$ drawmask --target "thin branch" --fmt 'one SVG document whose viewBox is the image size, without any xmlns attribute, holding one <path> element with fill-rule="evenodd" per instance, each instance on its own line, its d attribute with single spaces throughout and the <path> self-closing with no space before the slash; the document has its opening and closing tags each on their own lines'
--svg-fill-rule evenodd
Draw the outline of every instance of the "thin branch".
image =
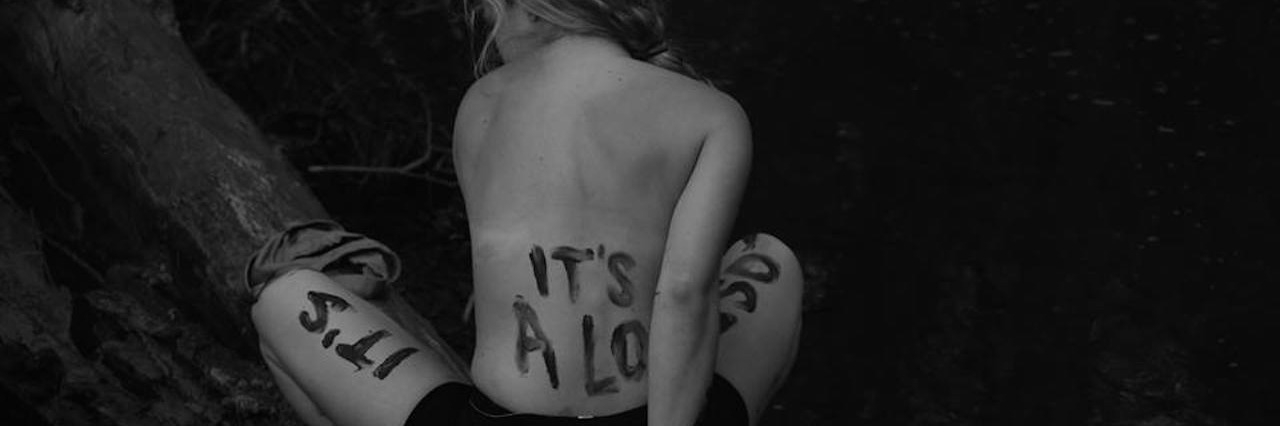
<svg viewBox="0 0 1280 426">
<path fill-rule="evenodd" d="M 400 168 L 401 170 L 408 171 L 418 167 L 424 164 L 429 160 L 431 156 L 429 151 L 424 155 L 423 155 L 409 163 L 405 165 Z"/>
<path fill-rule="evenodd" d="M 407 17 L 429 12 L 446 9 L 448 1 L 419 1 L 409 3 L 416 3 L 410 7 L 395 11 L 400 17 Z"/>
<path fill-rule="evenodd" d="M 15 148 L 20 152 L 29 155 L 34 161 L 43 174 L 51 190 L 66 201 L 69 206 L 69 213 L 74 235 L 79 236 L 84 232 L 84 209 L 70 193 L 60 185 L 54 174 L 40 155 L 24 140 L 14 136 L 11 132 L 11 139 Z"/>
<path fill-rule="evenodd" d="M 405 168 L 386 167 L 352 166 L 348 165 L 314 165 L 308 167 L 308 171 L 314 173 L 337 172 L 375 174 L 387 174 L 419 179 L 432 183 L 450 187 L 457 187 L 457 183 L 449 180 L 443 179 L 423 173 L 414 173 L 404 169 Z"/>
<path fill-rule="evenodd" d="M 101 285 L 105 285 L 106 281 L 103 275 L 95 268 L 69 248 L 51 237 L 43 237 L 43 242 L 58 250 L 83 269 L 96 281 Z M 49 276 L 50 280 L 52 280 L 52 275 Z"/>
<path fill-rule="evenodd" d="M 318 23 L 320 27 L 334 37 L 338 37 L 338 34 L 333 30 L 331 25 L 320 16 L 311 6 L 307 0 L 297 0 L 296 3 Z"/>
<path fill-rule="evenodd" d="M 346 173 L 381 174 L 387 174 L 424 180 L 428 182 L 449 187 L 458 187 L 458 182 L 437 177 L 428 172 L 413 172 L 418 168 L 430 163 L 435 156 L 434 154 L 441 151 L 434 143 L 435 124 L 431 117 L 432 113 L 430 106 L 425 97 L 422 97 L 424 110 L 427 116 L 425 144 L 425 149 L 422 155 L 406 164 L 398 167 L 359 166 L 353 165 L 311 165 L 306 169 L 312 173 L 329 173 L 333 172 Z M 354 140 L 360 140 L 354 135 L 349 135 Z"/>
<path fill-rule="evenodd" d="M 408 171 L 427 163 L 436 149 L 434 143 L 434 121 L 432 115 L 432 110 L 426 97 L 419 92 L 419 97 L 422 102 L 425 114 L 427 118 L 426 122 L 425 141 L 425 152 L 417 159 L 403 166 L 402 169 Z"/>
</svg>

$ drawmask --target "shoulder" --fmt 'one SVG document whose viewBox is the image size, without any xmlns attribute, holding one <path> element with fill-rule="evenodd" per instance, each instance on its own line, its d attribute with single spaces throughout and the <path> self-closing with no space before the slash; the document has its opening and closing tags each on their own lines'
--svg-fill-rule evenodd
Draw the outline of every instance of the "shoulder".
<svg viewBox="0 0 1280 426">
<path fill-rule="evenodd" d="M 750 121 L 744 107 L 731 95 L 703 82 L 666 70 L 662 70 L 673 76 L 670 84 L 681 93 L 675 108 L 681 119 L 689 120 L 699 164 L 715 163 L 715 167 L 727 170 L 748 170 L 753 152 Z"/>
<path fill-rule="evenodd" d="M 506 83 L 506 77 L 498 70 L 494 70 L 485 75 L 472 84 L 465 93 L 460 103 L 456 114 L 454 126 L 455 144 L 464 144 L 482 131 L 488 123 L 495 105 L 501 94 Z"/>
<path fill-rule="evenodd" d="M 481 112 L 495 100 L 500 93 L 506 79 L 499 70 L 494 70 L 486 74 L 473 83 L 466 91 L 460 104 L 458 114 L 460 118 L 465 115 Z"/>
<path fill-rule="evenodd" d="M 649 81 L 639 84 L 635 96 L 659 101 L 655 105 L 659 128 L 670 137 L 671 145 L 691 167 L 691 182 L 721 181 L 720 184 L 737 185 L 744 179 L 750 168 L 753 151 L 750 121 L 744 107 L 731 95 L 708 84 L 668 70 L 652 67 L 659 72 L 652 73 Z"/>
<path fill-rule="evenodd" d="M 493 111 L 505 84 L 503 76 L 495 71 L 487 74 L 472 84 L 465 93 L 456 113 L 452 134 L 452 152 L 454 165 L 460 184 L 465 180 L 465 175 L 474 161 L 474 153 L 477 149 L 477 145 L 492 122 Z"/>
<path fill-rule="evenodd" d="M 705 132 L 700 149 L 702 154 L 722 157 L 723 160 L 743 169 L 749 167 L 752 155 L 752 139 L 750 122 L 744 109 L 734 98 L 722 92 L 714 91 L 707 101 L 705 116 Z"/>
<path fill-rule="evenodd" d="M 678 76 L 684 80 L 681 84 L 685 97 L 679 105 L 680 113 L 696 121 L 692 124 L 703 147 L 714 144 L 718 151 L 738 151 L 749 152 L 751 148 L 751 138 L 750 121 L 745 110 L 739 102 L 730 95 L 707 84 L 682 76 Z"/>
<path fill-rule="evenodd" d="M 714 89 L 710 89 L 712 93 L 708 94 L 708 98 L 705 107 L 709 132 L 750 132 L 750 121 L 745 110 L 738 101 L 726 93 Z"/>
<path fill-rule="evenodd" d="M 661 99 L 661 106 L 669 120 L 685 123 L 684 127 L 698 136 L 696 139 L 705 139 L 713 134 L 734 133 L 749 136 L 750 122 L 742 105 L 733 96 L 706 83 L 675 72 L 642 62 L 646 70 L 643 84 L 638 85 L 637 92 L 642 93 L 645 97 Z M 741 138 L 741 142 L 749 143 L 749 137 Z"/>
</svg>

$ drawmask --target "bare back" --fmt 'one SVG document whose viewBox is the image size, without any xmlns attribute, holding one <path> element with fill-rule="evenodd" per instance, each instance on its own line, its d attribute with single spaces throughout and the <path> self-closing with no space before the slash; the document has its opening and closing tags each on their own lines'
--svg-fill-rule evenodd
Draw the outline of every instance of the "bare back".
<svg viewBox="0 0 1280 426">
<path fill-rule="evenodd" d="M 455 131 L 456 162 L 469 219 L 473 251 L 477 336 L 471 376 L 478 387 L 497 402 L 515 411 L 567 416 L 606 415 L 645 404 L 647 394 L 646 351 L 654 295 L 672 213 L 693 168 L 707 130 L 705 116 L 732 101 L 705 85 L 647 64 L 594 51 L 588 47 L 563 45 L 493 72 L 476 84 L 464 100 Z"/>
</svg>

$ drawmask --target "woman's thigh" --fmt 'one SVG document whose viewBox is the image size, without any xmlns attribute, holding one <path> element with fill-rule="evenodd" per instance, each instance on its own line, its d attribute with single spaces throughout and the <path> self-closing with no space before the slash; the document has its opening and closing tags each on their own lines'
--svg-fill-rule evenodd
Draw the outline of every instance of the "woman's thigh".
<svg viewBox="0 0 1280 426">
<path fill-rule="evenodd" d="M 262 352 L 287 397 L 304 419 L 322 418 L 338 425 L 401 425 L 421 398 L 442 383 L 465 380 L 448 367 L 446 354 L 438 354 L 408 333 L 373 305 L 343 288 L 322 273 L 301 268 L 280 277 L 265 288 L 252 308 L 253 320 L 260 338 Z"/>
</svg>

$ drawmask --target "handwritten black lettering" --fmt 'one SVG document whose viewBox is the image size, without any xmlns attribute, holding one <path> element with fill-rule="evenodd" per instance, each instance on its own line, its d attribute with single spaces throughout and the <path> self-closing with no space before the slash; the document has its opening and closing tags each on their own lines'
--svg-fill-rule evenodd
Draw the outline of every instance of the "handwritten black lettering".
<svg viewBox="0 0 1280 426">
<path fill-rule="evenodd" d="M 594 252 L 590 249 L 584 250 L 566 246 L 560 246 L 553 250 L 551 258 L 563 262 L 566 273 L 570 298 L 570 302 L 576 302 L 579 294 L 579 285 L 576 274 L 577 264 L 584 261 L 594 260 Z"/>
<path fill-rule="evenodd" d="M 756 290 L 747 281 L 736 281 L 725 287 L 720 290 L 720 298 L 723 299 L 736 293 L 742 294 L 744 299 L 737 302 L 737 306 L 741 309 L 749 313 L 755 312 L 757 305 L 757 300 L 758 296 Z"/>
<path fill-rule="evenodd" d="M 779 264 L 771 258 L 757 253 L 747 253 L 736 259 L 725 269 L 724 274 L 742 277 L 766 283 L 771 283 L 777 280 L 780 274 Z"/>
<path fill-rule="evenodd" d="M 534 245 L 529 255 L 534 274 L 537 290 L 542 297 L 547 297 L 549 293 L 547 282 L 546 258 L 544 250 L 539 245 Z"/>
<path fill-rule="evenodd" d="M 334 350 L 341 357 L 356 366 L 356 371 L 360 371 L 366 366 L 373 365 L 373 361 L 366 357 L 365 354 L 371 347 L 379 341 L 391 335 L 391 333 L 385 330 L 379 330 L 359 339 L 355 344 L 337 344 Z"/>
<path fill-rule="evenodd" d="M 381 380 L 385 379 L 404 359 L 420 350 L 416 348 L 405 348 L 395 352 L 386 359 L 374 370 L 373 375 L 377 378 Z"/>
<path fill-rule="evenodd" d="M 737 320 L 736 316 L 724 312 L 720 312 L 719 317 L 720 321 L 719 322 L 720 333 L 723 333 L 727 331 L 736 324 Z"/>
<path fill-rule="evenodd" d="M 529 352 L 541 351 L 552 388 L 557 390 L 559 383 L 554 348 L 540 326 L 536 313 L 521 296 L 517 295 L 513 307 L 517 322 L 517 339 L 515 359 L 517 368 L 522 375 L 527 374 L 529 370 L 527 357 Z"/>
<path fill-rule="evenodd" d="M 341 329 L 327 329 L 328 316 L 330 309 L 341 312 L 349 309 L 356 311 L 346 300 L 338 296 L 324 292 L 310 291 L 307 295 L 308 299 L 312 302 L 315 310 L 314 319 L 311 313 L 304 311 L 299 314 L 300 324 L 309 332 L 316 333 L 325 332 L 320 342 L 325 349 L 333 346 L 335 338 L 341 334 Z M 338 344 L 334 349 L 335 353 L 355 366 L 357 372 L 367 366 L 371 366 L 375 362 L 364 355 L 378 342 L 392 334 L 388 330 L 378 330 L 352 344 Z M 384 379 L 405 358 L 419 350 L 414 348 L 406 348 L 394 353 L 380 364 L 373 372 L 374 376 L 380 379 Z"/>
<path fill-rule="evenodd" d="M 335 328 L 326 332 L 322 340 L 322 347 L 327 349 L 332 345 L 335 337 L 340 334 L 340 330 Z"/>
<path fill-rule="evenodd" d="M 326 329 L 330 307 L 337 311 L 344 311 L 348 309 L 354 310 L 346 300 L 338 296 L 327 293 L 314 291 L 309 291 L 306 296 L 312 303 L 315 310 L 315 318 L 313 319 L 311 313 L 304 311 L 299 314 L 299 319 L 303 328 L 312 333 L 319 333 Z"/>
<path fill-rule="evenodd" d="M 610 273 L 618 284 L 618 289 L 608 288 L 608 295 L 612 303 L 620 307 L 628 307 L 632 305 L 634 292 L 634 285 L 625 273 L 636 265 L 634 258 L 623 252 L 616 252 L 608 257 L 607 264 Z"/>
<path fill-rule="evenodd" d="M 584 315 L 582 321 L 584 348 L 585 371 L 586 377 L 585 389 L 588 396 L 592 396 L 615 393 L 619 392 L 616 382 L 616 377 L 611 376 L 598 380 L 595 379 L 594 357 L 594 343 L 593 317 L 589 315 Z"/>
<path fill-rule="evenodd" d="M 647 361 L 646 349 L 648 338 L 647 331 L 639 320 L 630 320 L 619 325 L 614 329 L 611 344 L 611 348 L 619 371 L 628 380 L 637 381 L 642 378 L 647 368 L 646 359 Z M 636 341 L 636 358 L 634 364 L 629 363 L 628 350 L 628 335 L 634 336 Z"/>
</svg>

